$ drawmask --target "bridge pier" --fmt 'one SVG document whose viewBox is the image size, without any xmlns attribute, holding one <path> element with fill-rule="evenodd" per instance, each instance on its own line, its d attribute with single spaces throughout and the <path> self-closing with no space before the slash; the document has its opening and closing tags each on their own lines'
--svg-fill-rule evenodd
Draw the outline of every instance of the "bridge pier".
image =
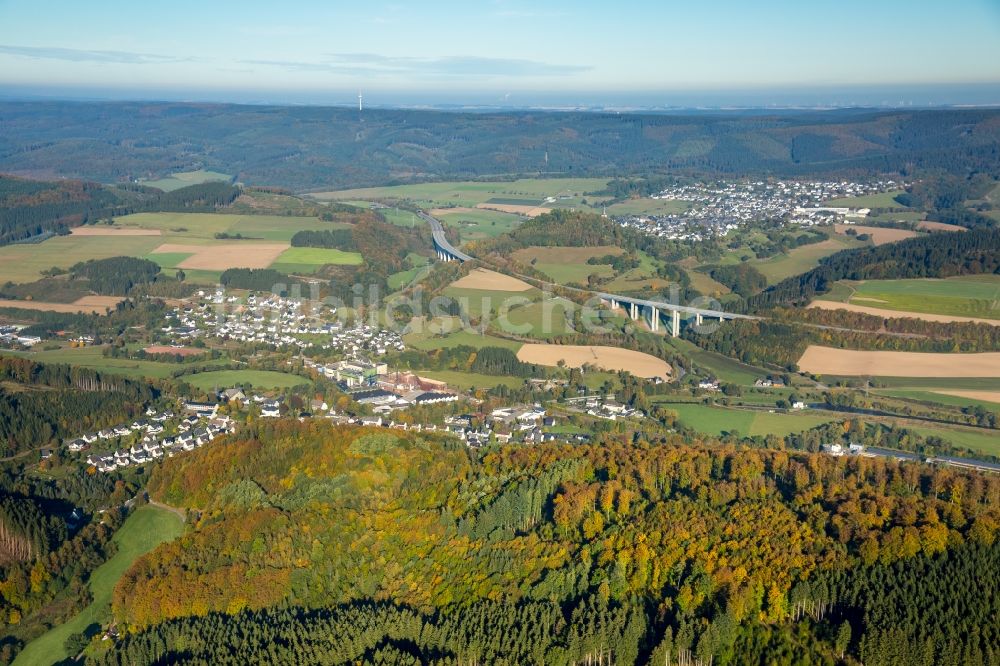
<svg viewBox="0 0 1000 666">
<path fill-rule="evenodd" d="M 696 325 L 701 326 L 703 323 L 703 315 L 700 313 L 696 313 Z"/>
<path fill-rule="evenodd" d="M 678 337 L 680 334 L 680 312 L 677 310 L 672 310 L 672 324 L 671 331 L 672 337 Z"/>
<path fill-rule="evenodd" d="M 630 303 L 630 315 L 632 320 L 637 320 L 639 317 L 639 306 L 635 303 Z"/>
<path fill-rule="evenodd" d="M 659 327 L 659 309 L 651 306 L 650 309 L 650 329 L 654 332 L 658 331 Z"/>
</svg>

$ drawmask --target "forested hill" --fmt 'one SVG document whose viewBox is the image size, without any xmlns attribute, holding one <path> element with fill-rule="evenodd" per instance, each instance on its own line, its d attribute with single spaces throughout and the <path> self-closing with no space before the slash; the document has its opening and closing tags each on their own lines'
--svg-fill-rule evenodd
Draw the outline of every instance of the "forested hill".
<svg viewBox="0 0 1000 666">
<path fill-rule="evenodd" d="M 438 435 L 287 421 L 257 423 L 235 439 L 167 460 L 154 471 L 147 488 L 155 499 L 192 510 L 197 515 L 186 535 L 144 556 L 124 575 L 114 593 L 114 612 L 129 638 L 97 663 L 280 663 L 491 664 L 676 663 L 681 652 L 711 663 L 835 663 L 834 653 L 847 649 L 870 665 L 897 663 L 868 656 L 865 610 L 875 604 L 862 590 L 895 563 L 934 569 L 946 580 L 953 565 L 941 559 L 962 543 L 972 544 L 995 572 L 1000 508 L 1000 477 L 880 459 L 838 458 L 799 451 L 739 449 L 676 434 L 654 442 L 626 435 L 599 436 L 593 444 L 497 448 L 478 453 Z M 975 637 L 937 622 L 926 626 L 983 658 L 962 663 L 987 664 L 985 649 L 996 637 L 995 621 Z M 913 603 L 928 615 L 936 605 L 954 603 L 937 587 Z M 843 617 L 853 618 L 853 641 L 838 645 Z M 964 589 L 979 618 L 989 612 L 988 603 Z M 898 637 L 923 636 L 919 622 L 909 619 Z M 840 426 L 815 434 L 830 442 L 846 433 Z M 862 577 L 846 580 L 840 573 L 856 570 Z"/>
<path fill-rule="evenodd" d="M 774 173 L 782 175 L 853 174 L 947 170 L 959 173 L 1000 171 L 1000 110 L 844 111 L 785 113 L 770 115 L 730 113 L 677 115 L 527 112 L 479 113 L 369 109 L 360 114 L 355 109 L 166 103 L 0 102 L 4 131 L 0 141 L 0 171 L 88 178 L 110 183 L 201 167 L 237 174 L 241 181 L 307 190 L 385 184 L 394 181 L 470 178 L 509 174 L 632 175 L 668 169 L 691 169 L 722 174 Z"/>
</svg>

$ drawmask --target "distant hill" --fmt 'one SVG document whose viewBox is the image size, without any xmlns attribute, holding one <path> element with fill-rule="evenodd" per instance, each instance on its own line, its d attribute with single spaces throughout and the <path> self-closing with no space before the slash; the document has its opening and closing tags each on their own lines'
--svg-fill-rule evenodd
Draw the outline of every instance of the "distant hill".
<svg viewBox="0 0 1000 666">
<path fill-rule="evenodd" d="M 722 174 L 837 175 L 947 170 L 1000 172 L 1000 110 L 822 111 L 766 115 L 734 112 L 690 115 L 644 115 L 542 112 L 468 113 L 413 110 L 367 110 L 361 115 L 354 109 L 165 103 L 0 102 L 5 131 L 0 139 L 0 171 L 40 177 L 79 177 L 111 183 L 137 178 L 152 178 L 188 169 L 206 168 L 234 174 L 245 183 L 276 185 L 301 190 L 324 189 L 427 180 L 490 177 L 518 174 L 619 176 L 680 169 Z"/>
</svg>

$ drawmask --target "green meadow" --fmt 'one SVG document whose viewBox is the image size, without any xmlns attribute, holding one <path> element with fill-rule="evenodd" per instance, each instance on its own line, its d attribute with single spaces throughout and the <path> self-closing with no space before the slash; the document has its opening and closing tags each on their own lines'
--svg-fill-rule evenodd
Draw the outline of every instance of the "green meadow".
<svg viewBox="0 0 1000 666">
<path fill-rule="evenodd" d="M 549 197 L 580 195 L 605 188 L 608 180 L 598 178 L 557 178 L 553 179 L 520 179 L 511 181 L 489 182 L 466 181 L 431 183 L 355 189 L 316 193 L 310 196 L 321 200 L 368 201 L 379 199 L 405 199 L 422 206 L 433 207 L 454 205 L 471 207 L 492 199 L 514 199 L 539 200 Z"/>
<path fill-rule="evenodd" d="M 834 291 L 823 298 L 876 308 L 922 313 L 1000 319 L 1000 275 L 972 275 L 940 279 L 918 279 L 876 280 L 838 283 Z"/>
<path fill-rule="evenodd" d="M 840 207 L 863 208 L 880 208 L 901 209 L 905 210 L 906 206 L 899 204 L 894 197 L 905 192 L 902 190 L 895 190 L 886 192 L 861 196 L 835 199 L 824 202 L 823 206 Z"/>
<path fill-rule="evenodd" d="M 739 433 L 740 435 L 763 436 L 770 434 L 781 436 L 803 431 L 838 419 L 832 415 L 806 412 L 786 412 L 739 409 L 705 405 L 697 403 L 662 403 L 663 407 L 677 411 L 680 423 L 697 431 L 716 436 L 728 433 Z"/>
<path fill-rule="evenodd" d="M 195 170 L 197 171 L 178 172 L 157 180 L 142 181 L 140 184 L 148 187 L 152 187 L 160 189 L 166 192 L 172 191 L 193 185 L 216 181 L 230 181 L 232 176 L 223 173 L 206 170 Z"/>
<path fill-rule="evenodd" d="M 219 370 L 183 376 L 182 380 L 203 391 L 207 391 L 237 386 L 250 386 L 261 389 L 289 388 L 308 383 L 308 380 L 300 376 L 279 372 L 260 370 Z"/>
<path fill-rule="evenodd" d="M 817 266 L 820 259 L 845 249 L 851 249 L 866 245 L 848 236 L 833 235 L 828 240 L 798 247 L 791 250 L 787 253 L 761 260 L 752 260 L 752 264 L 768 279 L 769 284 L 773 284 L 781 280 L 804 272 Z"/>
<path fill-rule="evenodd" d="M 115 534 L 112 541 L 118 546 L 113 556 L 94 571 L 87 584 L 93 599 L 90 604 L 67 622 L 57 626 L 26 645 L 13 662 L 19 666 L 45 666 L 60 663 L 76 656 L 67 654 L 63 644 L 70 635 L 83 632 L 93 624 L 102 624 L 111 619 L 111 602 L 113 591 L 118 581 L 128 568 L 141 556 L 161 544 L 177 538 L 183 532 L 183 523 L 178 515 L 170 511 L 147 504 L 135 510 Z"/>
<path fill-rule="evenodd" d="M 271 266 L 273 269 L 288 273 L 312 273 L 327 264 L 356 266 L 362 264 L 362 257 L 360 253 L 343 251 L 335 249 L 300 247 L 293 247 L 284 251 Z"/>
</svg>

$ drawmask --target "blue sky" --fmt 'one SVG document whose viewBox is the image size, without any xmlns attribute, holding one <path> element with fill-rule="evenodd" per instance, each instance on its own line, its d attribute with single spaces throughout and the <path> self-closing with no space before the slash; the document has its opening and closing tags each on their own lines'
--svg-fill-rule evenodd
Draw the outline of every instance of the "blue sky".
<svg viewBox="0 0 1000 666">
<path fill-rule="evenodd" d="M 0 0 L 0 87 L 202 91 L 203 96 L 221 98 L 252 90 L 272 99 L 362 89 L 371 100 L 391 93 L 492 99 L 586 91 L 614 94 L 702 91 L 708 96 L 726 90 L 910 88 L 935 84 L 1000 84 L 1000 0 L 778 0 L 697 2 L 620 0 L 616 2 L 491 0 L 396 2 L 172 0 L 168 2 L 129 1 Z"/>
</svg>

